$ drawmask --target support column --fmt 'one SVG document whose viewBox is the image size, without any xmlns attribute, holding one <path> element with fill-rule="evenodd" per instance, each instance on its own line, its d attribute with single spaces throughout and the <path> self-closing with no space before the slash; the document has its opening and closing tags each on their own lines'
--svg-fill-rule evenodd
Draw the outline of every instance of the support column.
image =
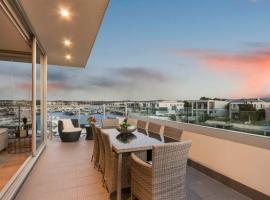
<svg viewBox="0 0 270 200">
<path fill-rule="evenodd" d="M 106 107 L 104 103 L 103 105 L 103 117 L 105 120 L 106 116 Z"/>
<path fill-rule="evenodd" d="M 32 43 L 32 155 L 35 156 L 36 154 L 36 39 L 34 36 Z"/>
<path fill-rule="evenodd" d="M 40 65 L 41 75 L 41 83 L 40 87 L 41 95 L 41 123 L 42 139 L 45 144 L 47 143 L 47 55 L 41 55 L 40 61 L 41 61 Z"/>
<path fill-rule="evenodd" d="M 125 105 L 125 116 L 127 119 L 128 115 L 128 111 L 127 108 L 128 110 L 127 104 L 126 102 Z"/>
</svg>

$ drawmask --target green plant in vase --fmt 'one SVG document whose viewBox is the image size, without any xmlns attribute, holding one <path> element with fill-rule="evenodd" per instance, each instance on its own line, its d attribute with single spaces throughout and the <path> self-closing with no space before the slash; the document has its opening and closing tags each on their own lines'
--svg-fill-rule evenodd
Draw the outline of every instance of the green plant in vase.
<svg viewBox="0 0 270 200">
<path fill-rule="evenodd" d="M 128 121 L 126 117 L 121 125 L 121 129 L 122 128 L 127 130 L 130 125 L 129 123 L 128 125 Z"/>
</svg>

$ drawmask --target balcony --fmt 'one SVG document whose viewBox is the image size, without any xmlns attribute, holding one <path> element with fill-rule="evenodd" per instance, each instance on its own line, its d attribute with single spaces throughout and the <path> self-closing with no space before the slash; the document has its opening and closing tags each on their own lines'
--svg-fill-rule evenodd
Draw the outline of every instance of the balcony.
<svg viewBox="0 0 270 200">
<path fill-rule="evenodd" d="M 40 200 L 47 199 L 54 200 L 84 199 L 99 200 L 108 199 L 108 194 L 106 190 L 102 185 L 101 173 L 94 169 L 93 164 L 90 162 L 93 143 L 92 141 L 87 141 L 82 137 L 78 143 L 63 143 L 56 139 L 48 142 L 47 147 L 36 164 L 18 193 L 15 200 Z M 188 167 L 187 174 L 188 199 L 192 200 L 207 199 L 226 199 L 245 200 L 250 199 L 243 195 L 211 178 L 191 167 Z"/>
<path fill-rule="evenodd" d="M 67 144 L 62 142 L 53 134 L 49 135 L 52 140 L 47 140 L 47 104 L 47 88 L 60 88 L 66 85 L 62 80 L 74 83 L 73 76 L 63 77 L 58 77 L 54 74 L 50 74 L 56 81 L 47 84 L 48 65 L 69 66 L 80 68 L 84 68 L 87 63 L 106 10 L 108 6 L 109 0 L 75 1 L 66 1 L 65 5 L 59 5 L 54 1 L 45 2 L 40 0 L 0 0 L 0 18 L 2 31 L 0 33 L 0 59 L 4 66 L 5 75 L 1 70 L 1 75 L 9 77 L 11 81 L 4 81 L 3 91 L 5 100 L 11 98 L 28 100 L 29 108 L 28 124 L 21 125 L 21 117 L 12 116 L 12 120 L 16 122 L 9 131 L 1 130 L 5 137 L 1 146 L 0 159 L 0 199 L 48 199 L 108 199 L 108 194 L 101 181 L 102 175 L 95 169 L 90 161 L 93 143 L 80 138 L 80 142 Z M 216 103 L 207 102 L 200 106 L 190 105 L 191 112 L 177 113 L 181 121 L 176 122 L 176 115 L 172 116 L 175 122 L 160 119 L 168 118 L 167 113 L 160 113 L 159 119 L 154 119 L 148 116 L 138 118 L 183 130 L 182 140 L 192 140 L 193 144 L 190 150 L 187 180 L 187 191 L 189 199 L 246 199 L 265 200 L 270 199 L 270 191 L 269 187 L 270 149 L 269 126 L 270 112 L 252 111 L 240 113 L 230 112 L 225 115 L 227 102 L 219 102 L 224 105 L 220 109 Z M 29 142 L 27 154 L 8 155 L 10 140 L 14 139 L 14 144 L 19 143 L 22 150 L 25 146 L 16 141 L 21 140 L 23 144 L 26 131 Z M 137 111 L 145 115 L 156 110 L 156 106 L 151 106 L 151 102 L 140 102 L 142 108 Z M 3 104 L 4 111 L 9 103 L 13 105 L 13 99 Z M 205 126 L 221 126 L 229 130 L 224 130 Z M 128 114 L 128 110 L 122 111 L 114 110 L 114 112 Z M 111 86 L 110 82 L 102 83 L 96 85 Z M 146 75 L 145 80 L 153 74 L 150 70 Z M 139 82 L 134 77 L 128 84 Z M 156 81 L 161 82 L 162 77 L 157 74 Z M 25 93 L 23 97 L 19 95 L 23 88 Z M 227 124 L 227 116 L 233 123 Z M 3 62 L 12 62 L 15 67 Z M 73 102 L 72 107 L 78 106 L 77 102 Z M 84 85 L 90 85 L 85 79 Z M 137 75 L 141 76 L 140 67 Z M 119 106 L 128 105 L 121 102 Z M 220 117 L 224 120 L 220 125 Z M 124 73 L 124 78 L 130 77 Z M 75 100 L 80 95 L 74 95 Z M 258 118 L 260 123 L 254 123 Z M 184 123 L 184 121 L 198 124 Z M 269 120 L 261 120 L 262 117 Z M 41 127 L 37 127 L 38 121 Z M 129 194 L 123 194 L 128 198 Z M 65 94 L 61 93 L 63 99 Z M 162 88 L 158 88 L 160 92 Z"/>
</svg>

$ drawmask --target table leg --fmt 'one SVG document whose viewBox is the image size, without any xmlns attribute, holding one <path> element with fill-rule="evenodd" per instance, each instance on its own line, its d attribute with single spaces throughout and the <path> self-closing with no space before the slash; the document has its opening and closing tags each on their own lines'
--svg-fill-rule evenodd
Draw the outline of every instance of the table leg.
<svg viewBox="0 0 270 200">
<path fill-rule="evenodd" d="M 122 188 L 121 184 L 122 180 L 121 182 L 122 165 L 122 153 L 120 153 L 118 154 L 118 158 L 117 173 L 117 200 L 121 200 L 121 196 Z"/>
</svg>

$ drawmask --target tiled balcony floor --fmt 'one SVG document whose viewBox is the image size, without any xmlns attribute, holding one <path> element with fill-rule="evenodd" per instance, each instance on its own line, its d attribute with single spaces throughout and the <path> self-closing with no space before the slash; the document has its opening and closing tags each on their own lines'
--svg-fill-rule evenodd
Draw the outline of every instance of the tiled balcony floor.
<svg viewBox="0 0 270 200">
<path fill-rule="evenodd" d="M 93 143 L 90 141 L 86 141 L 81 137 L 80 142 L 74 143 L 62 143 L 58 140 L 52 141 L 48 141 L 48 145 L 17 195 L 16 200 L 63 200 L 108 200 L 108 195 L 101 182 L 101 174 L 95 169 L 90 161 Z M 231 189 L 218 182 L 191 168 L 188 168 L 187 185 L 188 183 L 188 199 L 193 200 L 197 200 L 201 199 L 206 200 L 246 200 L 247 198 Z"/>
</svg>

